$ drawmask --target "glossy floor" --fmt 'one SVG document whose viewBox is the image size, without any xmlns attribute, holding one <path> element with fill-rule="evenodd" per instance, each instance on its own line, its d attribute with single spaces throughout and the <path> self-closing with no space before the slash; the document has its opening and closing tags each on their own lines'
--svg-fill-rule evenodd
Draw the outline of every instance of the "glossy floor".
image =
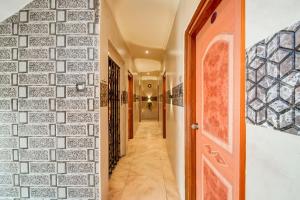
<svg viewBox="0 0 300 200">
<path fill-rule="evenodd" d="M 120 160 L 110 179 L 110 200 L 180 200 L 176 184 L 167 153 L 165 140 L 162 138 L 162 134 L 157 122 L 155 121 L 143 121 L 140 125 L 134 138 L 129 142 L 127 155 Z"/>
</svg>

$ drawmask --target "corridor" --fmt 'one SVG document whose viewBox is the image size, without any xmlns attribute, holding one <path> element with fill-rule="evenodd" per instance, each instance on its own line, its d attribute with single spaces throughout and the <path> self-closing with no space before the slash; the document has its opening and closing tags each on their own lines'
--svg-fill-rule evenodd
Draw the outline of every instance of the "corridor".
<svg viewBox="0 0 300 200">
<path fill-rule="evenodd" d="M 142 121 L 139 126 L 134 139 L 129 140 L 127 155 L 121 158 L 110 179 L 110 200 L 179 200 L 179 197 L 174 175 L 173 174 L 167 153 L 165 140 L 162 137 L 161 129 L 157 121 Z"/>
</svg>

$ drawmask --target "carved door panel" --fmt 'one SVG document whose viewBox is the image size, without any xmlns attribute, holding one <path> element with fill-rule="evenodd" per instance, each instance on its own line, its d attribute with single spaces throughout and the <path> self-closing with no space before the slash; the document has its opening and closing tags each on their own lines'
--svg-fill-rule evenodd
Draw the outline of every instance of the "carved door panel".
<svg viewBox="0 0 300 200">
<path fill-rule="evenodd" d="M 196 170 L 197 200 L 239 200 L 240 176 L 240 121 L 245 119 L 240 117 L 240 110 L 241 106 L 240 99 L 241 78 L 240 74 L 241 60 L 241 25 L 241 14 L 240 10 L 241 6 L 238 0 L 222 0 L 196 36 L 196 74 L 197 78 L 196 85 L 196 118 L 199 125 L 196 137 Z"/>
</svg>

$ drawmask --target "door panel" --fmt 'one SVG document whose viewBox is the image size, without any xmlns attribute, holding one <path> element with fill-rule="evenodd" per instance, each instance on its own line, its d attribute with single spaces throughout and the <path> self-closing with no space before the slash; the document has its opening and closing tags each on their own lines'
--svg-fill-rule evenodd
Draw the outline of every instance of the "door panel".
<svg viewBox="0 0 300 200">
<path fill-rule="evenodd" d="M 240 154 L 240 123 L 242 119 L 240 117 L 240 90 L 241 86 L 240 81 L 240 67 L 241 59 L 240 55 L 241 45 L 241 22 L 240 1 L 236 0 L 222 0 L 215 10 L 198 33 L 196 37 L 196 120 L 199 124 L 199 128 L 196 136 L 196 170 L 197 200 L 239 200 Z"/>
<path fill-rule="evenodd" d="M 163 138 L 166 138 L 166 75 L 164 75 L 163 78 L 163 107 L 162 105 L 163 109 Z"/>
<path fill-rule="evenodd" d="M 223 200 L 232 199 L 232 186 L 224 177 L 204 155 L 202 158 L 202 163 L 203 167 L 202 168 L 203 179 L 202 192 L 203 190 L 202 196 L 203 194 L 202 199 L 209 200 Z"/>
<path fill-rule="evenodd" d="M 133 139 L 133 77 L 130 73 L 128 76 L 128 139 Z"/>
</svg>

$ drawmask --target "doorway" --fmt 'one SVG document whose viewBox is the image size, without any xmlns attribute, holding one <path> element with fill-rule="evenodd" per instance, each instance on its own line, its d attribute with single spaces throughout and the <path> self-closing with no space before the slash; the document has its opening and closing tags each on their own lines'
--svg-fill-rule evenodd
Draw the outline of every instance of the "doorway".
<svg viewBox="0 0 300 200">
<path fill-rule="evenodd" d="M 120 97 L 119 90 L 120 92 L 119 86 L 120 88 L 120 68 L 109 56 L 108 61 L 108 115 L 108 122 L 109 144 L 109 174 L 111 175 L 118 162 L 120 158 Z"/>
<path fill-rule="evenodd" d="M 186 199 L 191 200 L 221 199 L 232 200 L 245 200 L 245 112 L 244 108 L 245 82 L 245 62 L 244 57 L 245 53 L 244 40 L 244 1 L 236 0 L 203 0 L 199 5 L 194 16 L 186 31 L 186 46 L 185 51 L 186 59 L 185 78 L 186 82 L 185 89 L 186 157 Z"/>
<path fill-rule="evenodd" d="M 133 76 L 128 70 L 128 139 L 133 139 Z"/>
<path fill-rule="evenodd" d="M 163 115 L 163 138 L 166 138 L 166 97 L 167 99 L 166 94 L 166 74 L 164 74 L 163 77 L 163 84 L 162 82 L 163 88 L 163 101 L 162 99 L 163 103 L 162 109 Z"/>
</svg>

